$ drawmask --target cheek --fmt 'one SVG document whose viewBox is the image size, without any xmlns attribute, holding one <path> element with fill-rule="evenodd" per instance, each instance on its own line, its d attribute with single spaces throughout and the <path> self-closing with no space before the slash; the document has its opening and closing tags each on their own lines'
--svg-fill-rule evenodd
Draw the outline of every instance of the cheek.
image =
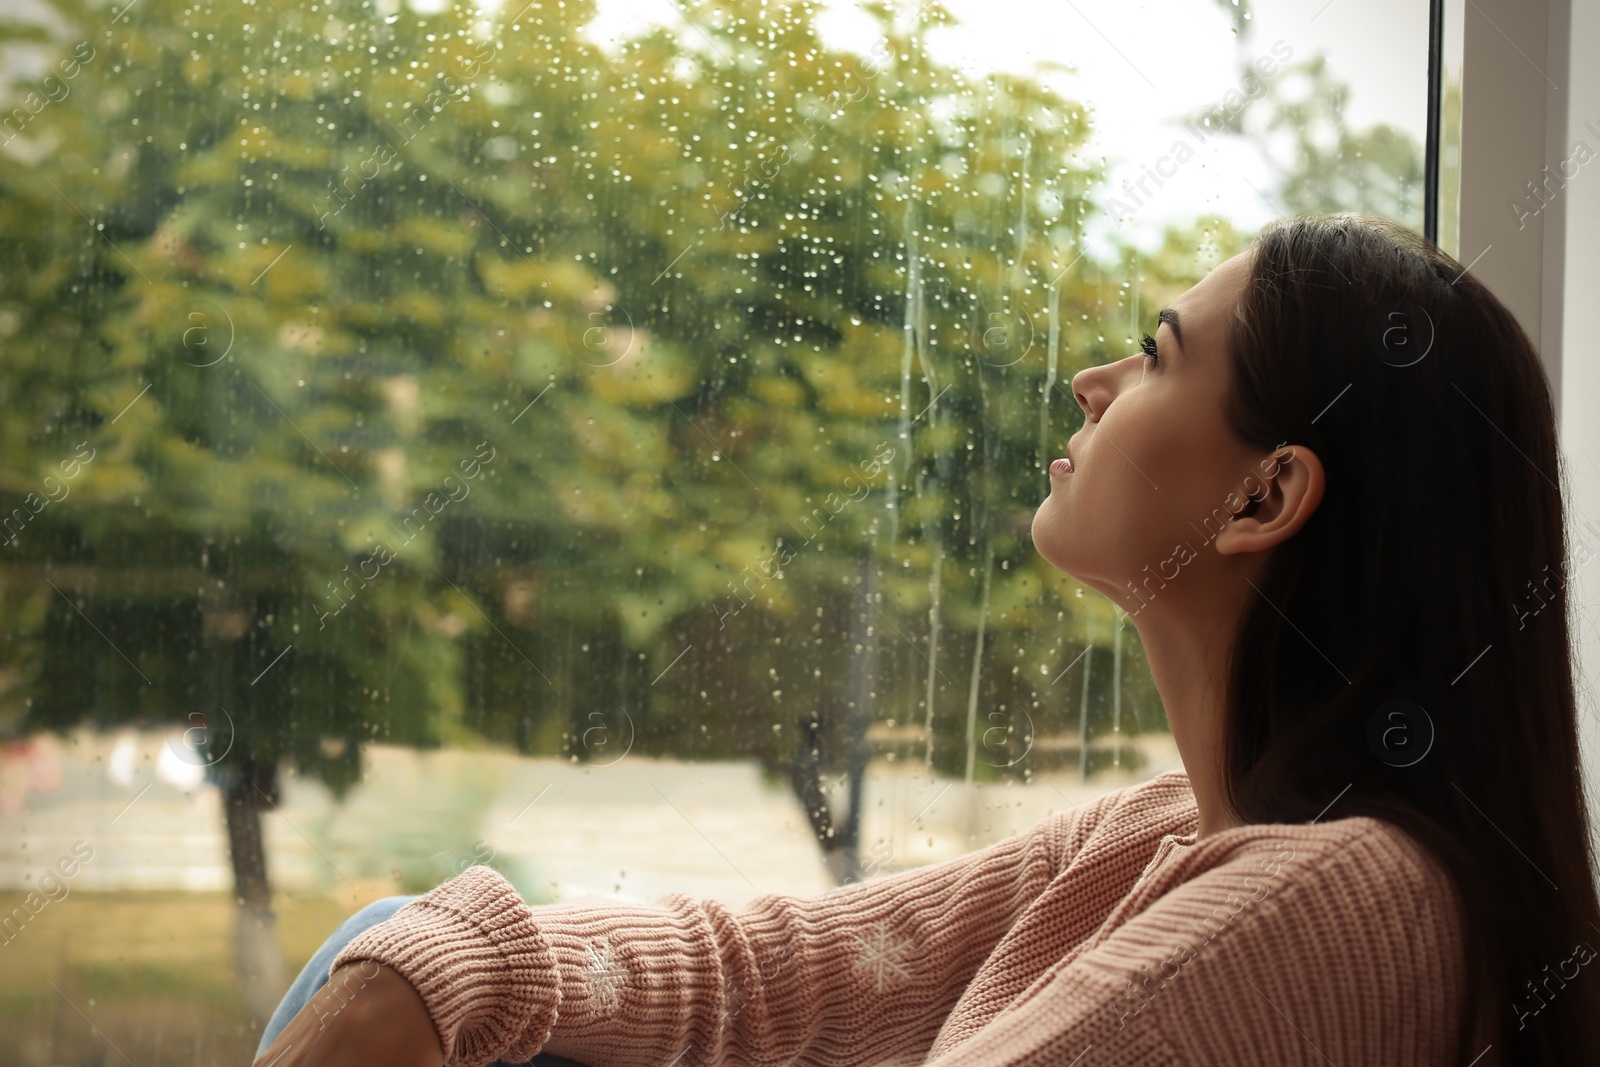
<svg viewBox="0 0 1600 1067">
<path fill-rule="evenodd" d="M 1112 450 L 1109 462 L 1123 475 L 1129 537 L 1151 541 L 1167 555 L 1176 541 L 1197 537 L 1191 523 L 1198 525 L 1223 499 L 1230 482 L 1229 472 L 1240 469 L 1240 459 L 1227 443 L 1230 435 L 1220 413 L 1221 397 L 1182 403 L 1173 395 L 1138 412 L 1139 417 L 1114 428 L 1120 451 Z"/>
<path fill-rule="evenodd" d="M 1195 405 L 1174 403 L 1170 397 L 1142 406 L 1135 421 L 1131 416 L 1112 428 L 1119 449 L 1106 448 L 1124 473 L 1155 493 L 1169 495 L 1192 480 L 1198 449 L 1203 446 L 1209 431 L 1196 416 Z"/>
</svg>

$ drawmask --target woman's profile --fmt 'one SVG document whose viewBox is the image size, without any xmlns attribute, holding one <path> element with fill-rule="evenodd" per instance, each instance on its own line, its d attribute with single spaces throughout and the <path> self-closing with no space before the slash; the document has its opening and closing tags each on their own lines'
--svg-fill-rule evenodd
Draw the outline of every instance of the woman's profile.
<svg viewBox="0 0 1600 1067">
<path fill-rule="evenodd" d="M 1535 349 L 1505 307 L 1454 259 L 1403 226 L 1369 215 L 1316 215 L 1280 220 L 1167 307 L 1137 353 L 1072 378 L 1086 421 L 1050 466 L 1050 489 L 1032 524 L 1043 559 L 1119 604 L 1138 629 L 1185 768 L 1112 792 L 967 856 L 806 897 L 769 894 L 738 908 L 673 893 L 654 905 L 527 905 L 493 869 L 476 866 L 417 899 L 393 898 L 354 915 L 307 967 L 264 1035 L 258 1065 L 352 1063 L 465 1067 L 564 1057 L 592 1067 L 786 1064 L 1023 1067 L 1108 1064 L 1511 1064 L 1600 1062 L 1600 909 L 1579 755 L 1566 585 L 1571 551 L 1551 395 Z"/>
</svg>

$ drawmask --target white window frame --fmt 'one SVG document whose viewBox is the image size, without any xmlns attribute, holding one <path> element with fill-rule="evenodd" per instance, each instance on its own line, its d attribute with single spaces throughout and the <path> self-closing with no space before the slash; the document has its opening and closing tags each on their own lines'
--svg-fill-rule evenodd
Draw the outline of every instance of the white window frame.
<svg viewBox="0 0 1600 1067">
<path fill-rule="evenodd" d="M 1460 139 L 1460 249 L 1449 249 L 1510 308 L 1539 351 L 1554 392 L 1563 458 L 1563 472 L 1546 472 L 1562 484 L 1567 497 L 1572 555 L 1566 588 L 1578 670 L 1579 731 L 1590 803 L 1600 808 L 1600 561 L 1591 554 L 1600 551 L 1600 359 L 1596 358 L 1600 288 L 1600 158 L 1583 164 L 1583 157 L 1600 151 L 1600 68 L 1585 59 L 1600 51 L 1600 4 L 1585 0 L 1454 0 L 1445 4 L 1447 16 L 1460 18 L 1459 55 L 1445 55 L 1446 69 L 1458 62 L 1463 86 Z M 1535 205 L 1530 181 L 1546 201 L 1535 215 L 1518 211 Z"/>
</svg>

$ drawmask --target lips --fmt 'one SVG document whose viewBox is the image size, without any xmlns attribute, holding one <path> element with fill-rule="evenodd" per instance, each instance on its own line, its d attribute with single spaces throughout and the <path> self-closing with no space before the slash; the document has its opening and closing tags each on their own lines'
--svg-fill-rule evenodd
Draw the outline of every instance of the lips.
<svg viewBox="0 0 1600 1067">
<path fill-rule="evenodd" d="M 1054 460 L 1049 467 L 1052 474 L 1064 476 L 1072 474 L 1074 469 L 1070 457 L 1062 457 Z"/>
</svg>

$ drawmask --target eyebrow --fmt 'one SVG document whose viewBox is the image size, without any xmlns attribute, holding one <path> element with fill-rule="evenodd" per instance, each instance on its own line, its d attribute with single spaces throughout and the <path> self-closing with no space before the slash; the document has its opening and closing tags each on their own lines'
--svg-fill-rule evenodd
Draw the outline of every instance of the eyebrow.
<svg viewBox="0 0 1600 1067">
<path fill-rule="evenodd" d="M 1179 313 L 1175 309 L 1167 308 L 1160 311 L 1158 318 L 1158 324 L 1163 321 L 1169 325 L 1179 346 L 1182 347 L 1183 342 L 1182 338 Z"/>
</svg>

